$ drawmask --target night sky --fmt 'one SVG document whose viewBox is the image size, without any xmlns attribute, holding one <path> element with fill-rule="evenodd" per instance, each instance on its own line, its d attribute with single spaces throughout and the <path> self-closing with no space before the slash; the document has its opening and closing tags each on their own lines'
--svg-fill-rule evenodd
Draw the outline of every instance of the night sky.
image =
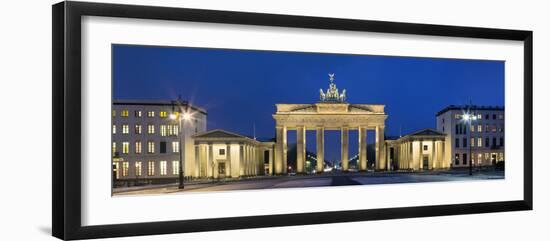
<svg viewBox="0 0 550 241">
<path fill-rule="evenodd" d="M 295 103 L 299 104 L 314 103 L 319 100 L 319 89 L 328 89 L 328 73 L 335 73 L 335 83 L 340 91 L 346 89 L 348 102 L 359 104 L 385 104 L 388 117 L 386 124 L 386 135 L 404 135 L 423 128 L 435 128 L 435 113 L 449 105 L 467 104 L 470 100 L 477 105 L 504 105 L 504 61 L 470 60 L 331 54 L 194 48 L 113 45 L 113 99 L 176 99 L 180 94 L 183 99 L 208 110 L 207 125 L 209 130 L 219 128 L 245 135 L 253 136 L 254 124 L 257 137 L 268 138 L 274 137 L 275 123 L 272 117 L 276 103 Z M 338 131 L 327 131 L 325 135 L 326 160 L 338 159 L 340 154 L 340 135 Z M 357 133 L 353 130 L 350 134 L 350 157 L 357 153 Z M 307 131 L 307 150 L 315 152 L 315 131 Z M 288 137 L 289 144 L 296 141 L 295 131 L 290 131 Z M 373 141 L 374 134 L 369 133 L 369 142 Z"/>
</svg>

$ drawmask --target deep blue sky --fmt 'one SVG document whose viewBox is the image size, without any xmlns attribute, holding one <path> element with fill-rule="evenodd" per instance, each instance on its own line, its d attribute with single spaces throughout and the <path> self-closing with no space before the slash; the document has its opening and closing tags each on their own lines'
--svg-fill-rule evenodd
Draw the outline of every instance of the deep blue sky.
<svg viewBox="0 0 550 241">
<path fill-rule="evenodd" d="M 347 89 L 347 102 L 366 104 L 385 104 L 388 117 L 386 124 L 386 135 L 406 134 L 422 128 L 435 128 L 435 113 L 448 105 L 466 104 L 469 100 L 478 105 L 504 105 L 504 61 L 441 59 L 427 58 L 329 54 L 193 48 L 113 45 L 113 97 L 119 99 L 174 99 L 179 95 L 208 111 L 208 129 L 220 128 L 246 135 L 252 135 L 255 122 L 257 137 L 274 137 L 274 121 L 272 117 L 276 103 L 315 103 L 319 98 L 319 89 L 328 87 L 328 73 L 335 73 L 335 82 L 340 90 Z M 326 136 L 327 159 L 339 158 L 339 132 L 329 132 Z M 356 134 L 350 134 L 350 157 L 356 153 Z M 307 149 L 315 151 L 314 141 L 308 142 Z M 289 142 L 295 142 L 295 133 L 289 133 Z M 314 140 L 314 132 L 308 133 L 306 138 Z"/>
</svg>

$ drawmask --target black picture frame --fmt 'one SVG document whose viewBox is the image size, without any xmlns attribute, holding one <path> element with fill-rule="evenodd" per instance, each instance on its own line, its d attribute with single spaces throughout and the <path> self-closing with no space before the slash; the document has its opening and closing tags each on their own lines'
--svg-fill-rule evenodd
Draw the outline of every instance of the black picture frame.
<svg viewBox="0 0 550 241">
<path fill-rule="evenodd" d="M 62 2 L 52 6 L 53 23 L 52 44 L 53 113 L 52 126 L 53 135 L 52 165 L 52 230 L 53 236 L 62 239 L 81 239 L 192 232 L 314 224 L 436 216 L 526 210 L 533 210 L 532 169 L 532 142 L 533 92 L 532 79 L 533 31 L 451 26 L 314 17 L 192 9 L 80 2 Z M 470 203 L 451 205 L 436 205 L 430 206 L 325 212 L 207 219 L 90 226 L 82 226 L 81 221 L 81 126 L 81 20 L 82 16 L 93 16 L 221 23 L 268 26 L 274 26 L 387 33 L 459 37 L 524 41 L 524 190 L 523 199 L 498 202 Z"/>
</svg>

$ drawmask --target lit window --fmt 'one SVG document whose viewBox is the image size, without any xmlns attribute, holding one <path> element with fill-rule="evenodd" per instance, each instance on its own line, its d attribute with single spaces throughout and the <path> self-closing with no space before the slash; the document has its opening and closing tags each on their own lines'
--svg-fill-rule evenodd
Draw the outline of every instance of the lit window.
<svg viewBox="0 0 550 241">
<path fill-rule="evenodd" d="M 129 134 L 129 125 L 127 124 L 123 124 L 122 127 L 122 133 L 125 134 Z"/>
<path fill-rule="evenodd" d="M 470 141 L 471 147 L 474 147 L 475 145 L 475 138 L 471 138 Z"/>
<path fill-rule="evenodd" d="M 159 115 L 161 118 L 166 118 L 167 116 L 167 112 L 165 111 L 161 111 L 160 110 Z"/>
<path fill-rule="evenodd" d="M 498 153 L 498 161 L 504 161 L 504 153 L 500 152 L 502 153 Z"/>
<path fill-rule="evenodd" d="M 459 114 L 455 114 L 455 119 L 461 119 L 461 115 Z"/>
<path fill-rule="evenodd" d="M 148 111 L 147 116 L 150 117 L 154 117 L 155 116 L 155 112 L 153 111 Z"/>
<path fill-rule="evenodd" d="M 479 137 L 478 137 L 477 141 L 477 145 L 478 147 L 482 147 L 483 145 L 483 138 Z"/>
<path fill-rule="evenodd" d="M 475 130 L 475 126 L 474 125 L 470 125 L 470 132 L 474 132 Z"/>
<path fill-rule="evenodd" d="M 179 161 L 172 161 L 172 174 L 174 175 L 178 175 L 179 173 Z"/>
<path fill-rule="evenodd" d="M 148 127 L 148 134 L 154 134 L 155 132 L 155 126 L 151 124 L 149 124 Z"/>
<path fill-rule="evenodd" d="M 489 160 L 489 153 L 485 153 L 484 156 L 485 160 Z"/>
<path fill-rule="evenodd" d="M 155 151 L 155 143 L 152 141 L 148 141 L 148 153 L 154 153 Z"/>
<path fill-rule="evenodd" d="M 141 161 L 137 161 L 135 164 L 135 170 L 136 176 L 141 176 L 142 174 L 142 163 Z"/>
<path fill-rule="evenodd" d="M 491 132 L 496 132 L 497 130 L 497 126 L 495 125 L 491 125 Z"/>
<path fill-rule="evenodd" d="M 142 115 L 142 111 L 137 110 L 134 112 L 135 116 L 136 117 L 141 117 Z"/>
<path fill-rule="evenodd" d="M 115 134 L 116 134 L 116 125 L 113 124 L 112 127 L 112 133 Z"/>
<path fill-rule="evenodd" d="M 122 150 L 123 154 L 128 154 L 129 152 L 129 142 L 123 142 L 122 145 Z"/>
<path fill-rule="evenodd" d="M 173 143 L 172 141 L 172 149 L 174 153 L 178 153 L 179 151 L 179 143 L 178 141 L 174 141 Z"/>
<path fill-rule="evenodd" d="M 137 154 L 141 154 L 142 150 L 142 145 L 141 141 L 136 141 L 135 144 L 135 153 Z"/>
<path fill-rule="evenodd" d="M 116 142 L 112 142 L 112 154 L 114 157 L 117 151 Z"/>
<path fill-rule="evenodd" d="M 154 161 L 148 161 L 148 175 L 151 176 L 155 175 L 155 169 L 154 171 L 155 165 Z"/>
<path fill-rule="evenodd" d="M 480 132 L 484 131 L 483 130 L 483 126 L 482 125 L 478 125 L 477 127 L 477 131 Z"/>
<path fill-rule="evenodd" d="M 116 110 L 112 110 L 112 116 L 115 117 L 116 115 Z"/>
<path fill-rule="evenodd" d="M 504 115 L 503 114 L 499 114 L 499 119 L 502 120 L 504 119 Z"/>
<path fill-rule="evenodd" d="M 141 134 L 142 132 L 142 125 L 140 124 L 136 124 L 135 127 L 135 134 Z"/>
<path fill-rule="evenodd" d="M 482 114 L 477 114 L 477 119 L 480 120 L 482 119 Z"/>
<path fill-rule="evenodd" d="M 120 116 L 123 117 L 128 117 L 128 112 L 129 114 L 128 110 L 122 110 Z"/>
<path fill-rule="evenodd" d="M 122 165 L 122 176 L 128 176 L 129 162 L 123 162 Z"/>
<path fill-rule="evenodd" d="M 167 161 L 160 161 L 160 175 L 165 176 L 163 175 L 167 175 Z"/>
<path fill-rule="evenodd" d="M 160 135 L 163 136 L 163 137 L 167 135 L 167 126 L 165 125 L 160 125 Z"/>
</svg>

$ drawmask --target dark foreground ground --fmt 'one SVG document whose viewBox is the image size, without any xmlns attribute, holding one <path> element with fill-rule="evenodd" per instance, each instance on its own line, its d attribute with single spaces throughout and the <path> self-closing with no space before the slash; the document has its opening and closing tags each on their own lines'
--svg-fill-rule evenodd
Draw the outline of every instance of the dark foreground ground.
<svg viewBox="0 0 550 241">
<path fill-rule="evenodd" d="M 113 191 L 113 195 L 132 195 L 155 194 L 163 194 L 183 192 L 200 192 L 259 189 L 282 188 L 309 187 L 337 186 L 350 185 L 363 185 L 384 184 L 409 183 L 456 181 L 481 180 L 504 179 L 504 171 L 488 170 L 474 172 L 472 176 L 469 175 L 467 170 L 453 170 L 451 171 L 409 172 L 388 172 L 346 173 L 329 173 L 313 175 L 297 176 L 269 176 L 239 179 L 235 180 L 205 180 L 185 183 L 185 189 L 178 189 L 177 184 L 144 186 L 140 187 L 116 188 Z"/>
</svg>

